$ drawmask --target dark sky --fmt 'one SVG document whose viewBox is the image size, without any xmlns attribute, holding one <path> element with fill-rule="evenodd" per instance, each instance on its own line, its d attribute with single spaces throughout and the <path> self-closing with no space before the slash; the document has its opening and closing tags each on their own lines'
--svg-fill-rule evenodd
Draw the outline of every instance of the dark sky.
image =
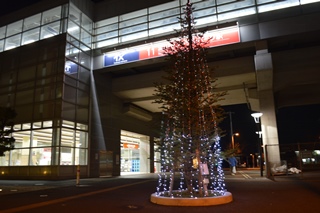
<svg viewBox="0 0 320 213">
<path fill-rule="evenodd" d="M 315 105 L 298 106 L 282 108 L 276 111 L 279 142 L 281 144 L 297 143 L 320 142 L 320 103 Z M 241 136 L 235 137 L 235 143 L 239 143 L 244 147 L 246 154 L 256 152 L 257 148 L 258 139 L 255 133 L 257 127 L 251 115 L 251 112 L 245 103 L 240 105 L 236 105 L 223 107 L 226 112 L 234 112 L 232 115 L 233 131 L 234 133 L 238 132 Z M 230 118 L 227 116 L 220 126 L 226 131 L 227 135 L 221 139 L 221 143 L 222 147 L 231 143 L 230 130 Z"/>
<path fill-rule="evenodd" d="M 2 16 L 13 11 L 21 9 L 27 6 L 41 1 L 42 0 L 5 0 L 1 2 L 2 4 L 1 8 L 0 9 L 0 16 Z"/>
</svg>

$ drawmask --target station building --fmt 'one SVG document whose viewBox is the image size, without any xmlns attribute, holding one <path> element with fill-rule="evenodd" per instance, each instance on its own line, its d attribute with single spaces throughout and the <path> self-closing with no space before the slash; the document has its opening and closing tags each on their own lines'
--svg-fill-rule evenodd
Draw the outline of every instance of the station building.
<svg viewBox="0 0 320 213">
<path fill-rule="evenodd" d="M 157 142 L 160 135 L 161 112 L 157 106 L 152 104 L 153 83 L 160 79 L 165 62 L 161 49 L 167 40 L 176 36 L 174 29 L 180 28 L 177 17 L 181 16 L 188 0 L 155 0 L 151 1 L 111 0 L 43 0 L 28 7 L 1 17 L 0 24 L 0 106 L 10 107 L 16 110 L 17 114 L 14 127 L 15 149 L 0 157 L 0 179 L 57 179 L 74 178 L 79 168 L 81 177 L 117 176 L 127 173 L 150 173 L 160 170 Z M 198 29 L 207 31 L 215 40 L 209 49 L 209 64 L 214 63 L 221 64 L 223 69 L 217 69 L 217 73 L 225 87 L 219 89 L 231 92 L 228 104 L 249 103 L 254 111 L 262 111 L 266 117 L 261 118 L 265 144 L 278 143 L 275 113 L 276 108 L 281 106 L 320 103 L 318 99 L 319 89 L 320 23 L 320 0 L 286 0 L 282 1 L 270 0 L 193 0 Z M 236 87 L 232 87 L 232 81 L 230 76 L 239 81 Z M 276 150 L 274 156 L 275 162 L 278 156 Z"/>
</svg>

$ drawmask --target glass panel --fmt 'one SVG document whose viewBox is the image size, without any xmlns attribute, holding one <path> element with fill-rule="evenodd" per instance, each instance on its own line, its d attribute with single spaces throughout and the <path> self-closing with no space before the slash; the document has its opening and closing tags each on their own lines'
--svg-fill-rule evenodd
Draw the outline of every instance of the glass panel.
<svg viewBox="0 0 320 213">
<path fill-rule="evenodd" d="M 10 152 L 6 151 L 8 152 L 5 152 L 5 156 L 0 157 L 0 166 L 8 166 L 9 164 L 9 160 Z"/>
<path fill-rule="evenodd" d="M 76 110 L 77 114 L 76 116 L 77 118 L 77 122 L 86 123 L 88 123 L 88 108 L 81 106 L 77 106 L 77 112 Z"/>
<path fill-rule="evenodd" d="M 52 129 L 38 129 L 40 130 L 35 130 L 33 131 L 32 144 L 31 146 L 34 147 L 41 147 L 46 146 L 50 147 L 52 144 Z"/>
<path fill-rule="evenodd" d="M 41 37 L 39 38 L 44 39 L 45 39 L 59 34 L 60 32 L 60 21 L 56 21 L 58 22 L 55 22 L 45 25 L 41 27 Z"/>
<path fill-rule="evenodd" d="M 114 17 L 107 19 L 99 21 L 95 23 L 95 27 L 98 28 L 103 26 L 108 25 L 115 23 L 117 24 L 118 20 L 118 16 L 117 16 L 115 17 Z"/>
<path fill-rule="evenodd" d="M 14 131 L 22 130 L 21 129 L 21 124 L 18 124 L 14 125 Z"/>
<path fill-rule="evenodd" d="M 89 93 L 85 92 L 87 91 L 77 90 L 78 91 L 77 94 L 77 104 L 87 106 L 89 105 Z"/>
<path fill-rule="evenodd" d="M 78 88 L 83 90 L 88 91 L 90 90 L 88 83 L 90 82 L 87 82 L 87 84 L 83 83 L 79 81 L 78 82 Z"/>
<path fill-rule="evenodd" d="M 7 37 L 15 34 L 23 32 L 22 31 L 22 22 L 24 21 L 20 20 L 18 21 L 8 25 L 7 28 L 6 37 L 7 35 Z"/>
<path fill-rule="evenodd" d="M 82 21 L 81 26 L 90 33 L 92 33 L 93 22 L 89 19 L 86 15 L 82 14 Z"/>
<path fill-rule="evenodd" d="M 88 125 L 79 123 L 78 122 L 76 128 L 78 129 L 87 131 L 88 129 Z"/>
<path fill-rule="evenodd" d="M 86 67 L 89 68 L 91 67 L 91 63 L 90 63 L 91 61 L 90 56 L 85 53 L 81 51 L 79 55 L 79 61 L 81 64 L 81 65 Z"/>
<path fill-rule="evenodd" d="M 20 82 L 29 80 L 33 80 L 35 78 L 36 74 L 36 66 L 30 66 L 21 68 L 20 69 L 18 73 L 18 81 Z"/>
<path fill-rule="evenodd" d="M 172 17 L 164 19 L 163 19 L 156 21 L 150 22 L 149 24 L 149 28 L 152 28 L 164 26 L 165 28 L 165 25 L 176 24 L 178 22 L 178 18 L 176 17 Z M 179 24 L 178 24 L 179 26 L 181 25 Z"/>
<path fill-rule="evenodd" d="M 201 9 L 203 8 L 212 7 L 216 5 L 215 2 L 217 1 L 213 0 L 209 0 L 205 1 L 201 1 L 197 3 L 194 4 L 195 10 Z"/>
<path fill-rule="evenodd" d="M 118 36 L 118 31 L 113 31 L 106 33 L 96 36 L 96 41 L 98 41 L 111 38 Z"/>
<path fill-rule="evenodd" d="M 275 2 L 278 0 L 257 0 L 257 4 L 259 5 L 260 4 L 264 4 L 270 2 Z"/>
<path fill-rule="evenodd" d="M 245 16 L 253 14 L 257 13 L 256 12 L 256 8 L 254 7 L 251 8 L 243 9 L 242 10 L 234 11 L 228 13 L 218 14 L 218 19 L 219 21 L 233 18 L 238 17 Z"/>
<path fill-rule="evenodd" d="M 21 36 L 21 34 L 20 34 L 13 36 L 6 39 L 5 42 L 5 50 L 9 50 L 17 47 L 20 46 Z"/>
<path fill-rule="evenodd" d="M 48 147 L 44 148 L 35 148 L 31 149 L 32 156 L 31 159 L 30 165 L 32 166 L 43 165 L 41 166 L 47 165 L 51 165 L 51 147 Z"/>
<path fill-rule="evenodd" d="M 55 86 L 50 85 L 48 86 L 44 86 L 40 88 L 37 88 L 35 91 L 35 101 L 38 102 L 44 101 L 51 100 L 55 98 Z"/>
<path fill-rule="evenodd" d="M 61 153 L 60 165 L 74 165 L 73 155 L 74 149 L 72 148 L 65 147 L 61 147 L 61 151 L 60 155 Z"/>
<path fill-rule="evenodd" d="M 80 131 L 76 131 L 76 147 L 81 148 L 87 148 L 88 146 L 88 142 L 87 144 L 88 138 L 88 133 L 86 132 Z"/>
<path fill-rule="evenodd" d="M 79 40 L 80 38 L 80 27 L 73 22 L 71 21 L 69 21 L 68 24 L 68 28 L 67 32 L 74 37 Z"/>
<path fill-rule="evenodd" d="M 194 17 L 197 17 L 196 22 L 198 26 L 199 23 L 198 22 L 199 18 L 206 16 L 210 16 L 216 14 L 216 8 L 214 7 L 215 8 L 210 8 L 194 12 Z"/>
<path fill-rule="evenodd" d="M 62 126 L 70 128 L 75 128 L 75 123 L 71 121 L 63 120 L 62 122 Z"/>
<path fill-rule="evenodd" d="M 118 42 L 118 37 L 116 38 L 110 39 L 96 43 L 95 48 L 98 48 L 107 46 L 115 44 L 119 43 Z"/>
<path fill-rule="evenodd" d="M 213 15 L 213 16 L 206 17 L 204 18 L 200 18 L 196 20 L 197 22 L 197 24 L 198 26 L 211 23 L 216 22 L 218 20 L 217 15 Z"/>
<path fill-rule="evenodd" d="M 87 162 L 87 156 L 88 150 L 86 149 L 80 149 L 76 148 L 75 151 L 75 165 L 85 165 L 89 164 Z"/>
<path fill-rule="evenodd" d="M 141 39 L 148 36 L 148 35 L 147 31 L 142 32 L 133 34 L 132 34 L 125 36 L 120 37 L 121 41 L 124 42 L 128 41 Z"/>
<path fill-rule="evenodd" d="M 74 145 L 75 138 L 74 134 L 74 130 L 63 128 L 62 127 L 61 142 L 61 146 L 74 147 L 75 143 Z"/>
<path fill-rule="evenodd" d="M 142 25 L 137 25 L 133 27 L 126 28 L 119 31 L 119 35 L 125 35 L 131 33 L 137 32 L 140 31 L 145 30 L 145 32 L 147 32 L 148 26 L 147 24 L 140 24 Z"/>
<path fill-rule="evenodd" d="M 215 0 L 217 1 L 217 5 L 227 4 L 228 3 L 235 2 L 238 0 Z"/>
<path fill-rule="evenodd" d="M 90 80 L 90 71 L 80 66 L 79 73 L 79 80 L 83 81 L 84 82 L 89 84 Z"/>
<path fill-rule="evenodd" d="M 16 105 L 21 105 L 31 103 L 33 102 L 33 92 L 34 94 L 33 90 L 26 90 L 24 91 L 16 92 Z"/>
<path fill-rule="evenodd" d="M 46 127 L 52 127 L 52 121 L 43 121 L 43 125 L 44 129 Z"/>
<path fill-rule="evenodd" d="M 29 17 L 25 19 L 24 20 L 23 28 L 24 32 L 26 30 L 35 28 L 40 26 L 41 18 L 41 14 L 39 14 L 41 13 L 37 14 L 33 16 Z"/>
<path fill-rule="evenodd" d="M 134 18 L 146 15 L 147 15 L 147 8 L 144 9 L 136 11 L 126 14 L 119 16 L 119 20 L 122 21 L 126 20 L 130 20 Z M 144 18 L 147 20 L 147 17 L 145 16 Z"/>
<path fill-rule="evenodd" d="M 118 30 L 118 23 L 113 24 L 109 25 L 96 29 L 96 34 L 98 34 L 111 31 Z"/>
<path fill-rule="evenodd" d="M 23 130 L 30 129 L 31 129 L 31 124 L 29 123 L 24 123 L 23 125 L 22 123 L 22 128 Z"/>
<path fill-rule="evenodd" d="M 37 120 L 44 119 L 52 119 L 54 116 L 54 103 L 52 102 L 44 102 L 46 103 L 34 104 L 34 113 L 33 118 Z"/>
<path fill-rule="evenodd" d="M 258 6 L 258 12 L 261 13 L 269 11 L 281 9 L 295 6 L 299 5 L 299 0 L 286 0 L 288 1 L 283 1 L 275 3 L 264 5 Z"/>
<path fill-rule="evenodd" d="M 3 52 L 4 50 L 4 39 L 0 40 L 0 52 Z"/>
<path fill-rule="evenodd" d="M 227 12 L 225 11 L 235 10 L 246 7 L 254 5 L 254 0 L 247 0 L 245 1 L 241 1 L 234 3 L 220 6 L 219 5 L 217 9 L 218 13 Z M 239 11 L 237 11 L 241 13 L 243 12 Z M 240 16 L 235 16 L 238 17 Z"/>
<path fill-rule="evenodd" d="M 36 28 L 36 29 L 28 31 L 23 33 L 22 40 L 22 45 L 23 45 L 27 44 L 32 43 L 39 40 L 40 28 Z"/>
<path fill-rule="evenodd" d="M 15 150 L 11 150 L 10 155 L 10 161 L 9 165 L 12 166 L 25 166 L 29 164 L 29 149 L 13 149 Z"/>
<path fill-rule="evenodd" d="M 50 10 L 43 12 L 42 17 L 42 25 L 45 24 L 53 22 L 61 19 L 61 6 L 54 8 Z"/>
<path fill-rule="evenodd" d="M 15 148 L 23 148 L 30 147 L 31 137 L 31 131 L 21 131 L 17 132 L 14 132 L 13 135 L 16 141 L 15 142 Z M 29 127 L 30 129 L 30 124 Z"/>
<path fill-rule="evenodd" d="M 72 87 L 68 85 L 64 84 L 64 90 L 63 99 L 67 101 L 72 103 L 76 103 L 76 88 Z"/>
<path fill-rule="evenodd" d="M 74 6 L 72 5 L 70 5 L 69 10 L 69 19 L 78 24 L 79 26 L 80 24 L 81 12 Z"/>
<path fill-rule="evenodd" d="M 177 18 L 180 14 L 178 13 L 180 13 L 180 9 L 178 8 L 174 8 L 176 9 L 171 9 L 167 10 L 157 13 L 149 15 L 149 20 L 151 21 L 159 19 L 163 19 L 167 17 L 174 16 L 176 19 L 177 22 L 178 19 Z"/>
<path fill-rule="evenodd" d="M 92 47 L 90 45 L 90 48 L 82 43 L 80 43 L 80 48 L 81 50 L 87 52 L 85 51 L 90 51 Z"/>
<path fill-rule="evenodd" d="M 174 31 L 174 29 L 178 29 L 180 28 L 180 24 L 173 24 L 175 25 L 170 25 L 163 27 L 161 27 L 149 30 L 149 36 L 158 35 L 165 33 L 173 33 Z"/>
<path fill-rule="evenodd" d="M 66 48 L 66 52 L 65 54 L 66 56 L 74 61 L 78 62 L 79 58 L 78 54 L 80 51 L 79 49 L 68 43 L 67 42 Z"/>
<path fill-rule="evenodd" d="M 2 26 L 4 27 L 0 27 L 0 39 L 1 39 L 5 38 L 6 30 L 6 26 Z"/>
<path fill-rule="evenodd" d="M 15 108 L 16 111 L 19 116 L 19 120 L 22 121 L 28 121 L 32 119 L 32 113 L 25 113 L 28 112 L 32 112 L 33 110 L 33 104 L 29 104 L 27 105 L 22 105 L 20 106 L 16 105 Z"/>
<path fill-rule="evenodd" d="M 77 80 L 73 78 L 69 77 L 71 75 L 67 76 L 69 75 L 64 75 L 64 82 L 69 85 L 76 87 L 77 85 Z M 75 75 L 74 77 L 76 77 Z"/>
<path fill-rule="evenodd" d="M 75 106 L 74 104 L 70 104 L 65 102 L 63 102 L 62 109 L 62 113 L 61 111 L 62 117 L 63 119 L 74 120 L 75 120 Z"/>
<path fill-rule="evenodd" d="M 67 35 L 67 41 L 73 45 L 74 46 L 79 47 L 80 43 L 79 40 L 73 37 L 68 34 Z"/>
<path fill-rule="evenodd" d="M 81 39 L 80 37 L 81 42 L 82 42 L 88 46 L 91 47 L 92 42 L 92 38 L 90 34 L 84 30 L 82 28 L 81 30 Z"/>
<path fill-rule="evenodd" d="M 79 68 L 78 64 L 75 63 L 71 61 L 66 61 L 65 66 L 65 72 L 66 74 L 75 76 L 75 78 L 76 78 L 78 70 L 78 66 Z"/>
<path fill-rule="evenodd" d="M 41 128 L 42 122 L 34 122 L 32 126 L 33 129 L 36 129 Z"/>
<path fill-rule="evenodd" d="M 141 17 L 133 19 L 132 19 L 125 21 L 119 23 L 119 25 L 120 29 L 125 27 L 129 27 L 133 25 L 137 25 L 138 24 L 143 23 L 147 24 L 145 23 L 149 20 L 147 20 L 147 16 L 143 16 L 145 17 Z"/>
</svg>

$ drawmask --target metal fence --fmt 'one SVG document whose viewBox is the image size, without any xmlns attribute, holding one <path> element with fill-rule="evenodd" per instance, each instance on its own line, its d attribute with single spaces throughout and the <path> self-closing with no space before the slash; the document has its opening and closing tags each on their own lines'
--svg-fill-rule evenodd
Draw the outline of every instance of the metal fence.
<svg viewBox="0 0 320 213">
<path fill-rule="evenodd" d="M 289 144 L 267 145 L 265 147 L 265 162 L 267 166 L 266 169 L 267 177 L 271 178 L 285 176 L 292 176 L 290 175 L 302 177 L 313 176 L 318 175 L 320 178 L 320 142 L 314 142 L 312 143 L 305 143 Z M 270 151 L 275 149 L 279 149 L 280 155 L 280 162 L 270 162 L 268 159 Z"/>
</svg>

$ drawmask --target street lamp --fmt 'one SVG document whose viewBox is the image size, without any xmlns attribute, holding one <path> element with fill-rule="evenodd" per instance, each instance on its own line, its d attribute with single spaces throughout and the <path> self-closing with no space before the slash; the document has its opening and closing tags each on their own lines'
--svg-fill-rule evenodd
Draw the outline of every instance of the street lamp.
<svg viewBox="0 0 320 213">
<path fill-rule="evenodd" d="M 231 137 L 232 141 L 232 147 L 234 150 L 235 147 L 234 136 L 240 136 L 240 134 L 239 133 L 236 133 L 232 134 L 232 139 Z"/>
<path fill-rule="evenodd" d="M 258 145 L 260 146 L 258 146 L 260 158 L 259 160 L 260 164 L 260 174 L 262 178 L 263 174 L 263 168 L 262 151 L 262 131 L 260 129 L 260 124 L 259 126 L 260 121 L 260 117 L 264 114 L 262 113 L 258 112 L 256 113 L 252 113 L 251 115 L 254 119 L 255 123 L 257 124 L 257 128 L 258 130 L 257 134 L 259 134 L 258 141 Z"/>
</svg>

